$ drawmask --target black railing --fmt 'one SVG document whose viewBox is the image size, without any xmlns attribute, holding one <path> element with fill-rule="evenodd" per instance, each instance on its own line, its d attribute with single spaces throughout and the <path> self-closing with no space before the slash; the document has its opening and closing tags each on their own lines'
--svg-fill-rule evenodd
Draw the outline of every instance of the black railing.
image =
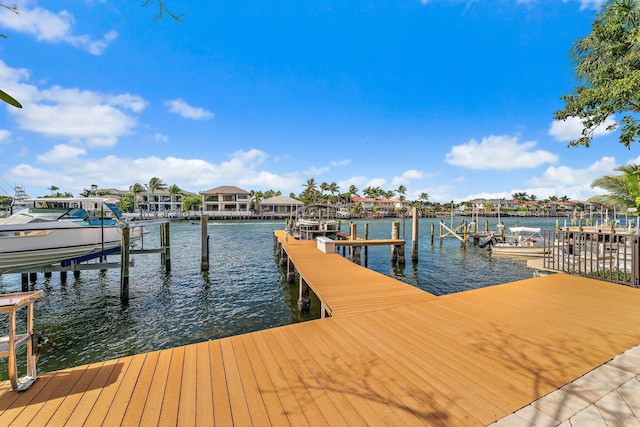
<svg viewBox="0 0 640 427">
<path fill-rule="evenodd" d="M 545 269 L 583 276 L 627 285 L 633 287 L 640 287 L 640 236 L 627 231 L 618 233 L 614 232 L 567 230 L 548 230 L 544 232 L 545 254 L 543 260 L 543 265 Z"/>
</svg>

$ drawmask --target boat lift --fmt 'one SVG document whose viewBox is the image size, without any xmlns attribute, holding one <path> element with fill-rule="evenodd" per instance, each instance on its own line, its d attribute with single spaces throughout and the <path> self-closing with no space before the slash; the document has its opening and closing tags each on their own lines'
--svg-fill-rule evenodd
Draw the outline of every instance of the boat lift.
<svg viewBox="0 0 640 427">
<path fill-rule="evenodd" d="M 38 355 L 34 354 L 33 331 L 34 307 L 35 300 L 43 296 L 43 291 L 36 291 L 32 292 L 26 292 L 0 295 L 0 313 L 8 313 L 8 336 L 0 336 L 0 357 L 8 358 L 8 372 L 12 390 L 17 391 L 25 391 L 38 379 L 36 366 Z M 17 353 L 22 346 L 26 346 L 27 367 L 26 376 L 18 379 L 17 360 Z M 23 333 L 17 333 L 16 315 L 17 311 L 24 308 L 27 308 L 26 331 Z"/>
</svg>

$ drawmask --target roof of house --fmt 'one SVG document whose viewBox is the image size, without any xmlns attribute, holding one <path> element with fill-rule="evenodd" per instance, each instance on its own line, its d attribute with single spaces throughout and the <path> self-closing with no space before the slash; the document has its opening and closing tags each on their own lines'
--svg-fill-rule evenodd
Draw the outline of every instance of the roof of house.
<svg viewBox="0 0 640 427">
<path fill-rule="evenodd" d="M 250 192 L 235 186 L 220 186 L 215 188 L 201 192 L 201 194 L 208 194 L 212 195 L 217 194 L 251 194 Z"/>
<path fill-rule="evenodd" d="M 264 200 L 259 203 L 262 205 L 282 205 L 289 206 L 293 205 L 298 206 L 304 206 L 304 203 L 298 200 L 288 196 L 281 195 L 279 196 L 275 196 Z"/>
</svg>

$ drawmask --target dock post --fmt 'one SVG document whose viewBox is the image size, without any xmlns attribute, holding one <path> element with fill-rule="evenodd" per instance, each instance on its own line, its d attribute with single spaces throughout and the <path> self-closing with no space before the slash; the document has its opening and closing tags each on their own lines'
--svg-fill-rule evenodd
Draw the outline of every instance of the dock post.
<svg viewBox="0 0 640 427">
<path fill-rule="evenodd" d="M 52 273 L 49 271 L 48 271 L 44 273 L 44 278 L 47 279 L 51 278 L 52 277 Z"/>
<path fill-rule="evenodd" d="M 171 264 L 170 241 L 170 223 L 168 222 L 161 224 L 161 245 L 164 250 L 161 255 L 162 264 L 165 266 L 165 272 L 171 272 Z"/>
<path fill-rule="evenodd" d="M 487 218 L 485 221 L 484 229 L 485 233 L 488 232 L 489 228 L 489 221 Z"/>
<path fill-rule="evenodd" d="M 301 313 L 308 313 L 310 308 L 309 287 L 305 280 L 300 275 L 299 290 L 299 294 L 298 307 Z"/>
<path fill-rule="evenodd" d="M 21 287 L 23 292 L 27 292 L 28 290 L 29 277 L 28 273 L 22 273 L 21 276 Z"/>
<path fill-rule="evenodd" d="M 398 246 L 396 245 L 392 245 L 391 248 L 391 260 L 392 264 L 395 264 L 399 262 L 398 253 Z M 391 239 L 395 240 L 399 239 L 399 222 L 393 222 L 392 225 L 391 235 Z"/>
<path fill-rule="evenodd" d="M 435 244 L 434 243 L 435 226 L 432 222 L 430 226 L 431 238 L 431 245 Z"/>
<path fill-rule="evenodd" d="M 361 262 L 361 247 L 351 246 L 350 250 L 351 252 L 351 261 L 355 263 L 360 264 Z M 350 239 L 354 241 L 357 240 L 357 224 L 356 224 L 352 222 L 350 225 Z"/>
<path fill-rule="evenodd" d="M 207 226 L 208 220 L 208 215 L 202 215 L 200 223 L 201 227 L 201 270 L 209 270 L 210 265 L 209 262 L 209 239 Z"/>
<path fill-rule="evenodd" d="M 368 247 L 366 244 L 364 247 L 364 266 L 367 267 L 368 265 Z M 364 239 L 367 240 L 369 239 L 369 224 L 367 223 L 365 223 L 364 235 Z"/>
<path fill-rule="evenodd" d="M 292 283 L 295 279 L 295 267 L 293 263 L 289 258 L 287 261 L 287 273 L 286 278 L 287 282 Z"/>
<path fill-rule="evenodd" d="M 419 244 L 418 239 L 419 239 L 418 226 L 419 228 L 418 219 L 418 208 L 414 206 L 412 209 L 412 262 L 418 262 L 418 248 Z"/>
<path fill-rule="evenodd" d="M 128 304 L 129 298 L 129 272 L 130 250 L 130 227 L 126 227 L 122 229 L 121 244 L 121 254 L 120 293 L 120 299 L 123 304 Z"/>
<path fill-rule="evenodd" d="M 67 272 L 65 271 L 60 271 L 60 279 L 61 283 L 66 283 L 67 279 Z"/>
<path fill-rule="evenodd" d="M 37 273 L 29 273 L 29 280 L 30 282 L 34 282 L 37 281 Z"/>
<path fill-rule="evenodd" d="M 80 276 L 80 270 L 74 270 L 73 273 L 75 279 L 78 279 Z"/>
</svg>

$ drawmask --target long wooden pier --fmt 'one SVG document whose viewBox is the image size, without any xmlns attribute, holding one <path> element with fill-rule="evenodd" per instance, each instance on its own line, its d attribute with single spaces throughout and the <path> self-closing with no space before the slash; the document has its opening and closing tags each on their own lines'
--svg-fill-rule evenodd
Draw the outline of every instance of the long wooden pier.
<svg viewBox="0 0 640 427">
<path fill-rule="evenodd" d="M 208 426 L 247 425 L 403 425 L 480 426 L 492 423 L 572 381 L 640 343 L 640 329 L 637 324 L 640 290 L 574 276 L 559 274 L 438 297 L 359 266 L 335 254 L 325 254 L 302 241 L 283 243 L 283 231 L 275 234 L 295 268 L 328 307 L 333 317 L 46 373 L 25 393 L 12 392 L 8 381 L 0 383 L 0 425 Z"/>
</svg>

